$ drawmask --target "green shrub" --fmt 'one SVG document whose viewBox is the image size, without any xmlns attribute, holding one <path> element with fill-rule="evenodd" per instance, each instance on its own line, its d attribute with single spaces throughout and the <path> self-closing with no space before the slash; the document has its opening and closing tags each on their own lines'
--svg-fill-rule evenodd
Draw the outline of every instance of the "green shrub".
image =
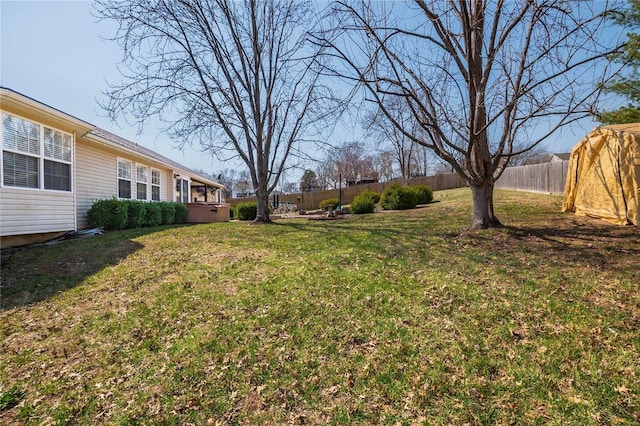
<svg viewBox="0 0 640 426">
<path fill-rule="evenodd" d="M 235 207 L 236 212 L 235 216 L 240 220 L 255 220 L 257 216 L 257 202 L 245 201 L 246 202 L 241 202 Z"/>
<path fill-rule="evenodd" d="M 176 210 L 175 203 L 165 202 L 160 203 L 162 219 L 162 224 L 172 224 L 175 222 L 175 218 Z"/>
<path fill-rule="evenodd" d="M 398 184 L 394 184 L 383 191 L 380 200 L 380 206 L 386 210 L 402 210 L 416 208 L 418 196 L 415 191 L 407 187 L 402 187 Z"/>
<path fill-rule="evenodd" d="M 144 203 L 146 210 L 145 218 L 144 222 L 146 226 L 155 227 L 162 223 L 162 209 L 159 203 Z"/>
<path fill-rule="evenodd" d="M 380 194 L 370 189 L 365 189 L 364 191 L 359 194 L 360 195 L 370 197 L 373 201 L 376 204 L 380 202 Z"/>
<path fill-rule="evenodd" d="M 188 214 L 188 210 L 186 205 L 181 203 L 172 203 L 175 209 L 174 223 L 180 224 L 187 223 Z"/>
<path fill-rule="evenodd" d="M 145 222 L 146 208 L 145 203 L 140 201 L 130 200 L 126 200 L 121 202 L 126 206 L 128 214 L 127 223 L 126 228 L 138 228 L 143 226 Z"/>
<path fill-rule="evenodd" d="M 367 190 L 357 195 L 354 199 L 350 205 L 350 209 L 353 214 L 360 214 L 373 213 L 375 209 L 375 205 L 374 198 L 371 194 L 377 194 L 373 191 Z"/>
<path fill-rule="evenodd" d="M 322 200 L 319 205 L 321 209 L 326 210 L 335 210 L 338 205 L 339 205 L 339 201 L 338 198 L 329 198 L 331 199 Z"/>
<path fill-rule="evenodd" d="M 417 204 L 430 204 L 433 200 L 433 192 L 431 188 L 425 185 L 416 185 L 418 186 L 409 187 L 417 194 Z"/>
<path fill-rule="evenodd" d="M 88 221 L 91 226 L 104 228 L 106 230 L 124 229 L 126 227 L 128 218 L 128 208 L 123 202 L 113 198 L 96 201 L 92 206 L 87 213 Z"/>
<path fill-rule="evenodd" d="M 184 204 L 173 202 L 144 202 L 136 200 L 120 200 L 113 198 L 96 201 L 87 213 L 89 223 L 91 226 L 102 227 L 107 230 L 114 230 L 130 228 L 137 228 L 143 226 L 149 226 L 153 227 L 163 224 L 182 223 L 186 223 L 187 219 L 187 208 Z"/>
</svg>

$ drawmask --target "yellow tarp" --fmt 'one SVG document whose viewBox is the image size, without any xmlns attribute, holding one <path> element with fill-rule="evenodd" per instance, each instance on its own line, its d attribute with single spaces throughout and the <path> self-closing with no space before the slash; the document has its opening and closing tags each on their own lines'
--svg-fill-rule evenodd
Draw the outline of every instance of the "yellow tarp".
<svg viewBox="0 0 640 426">
<path fill-rule="evenodd" d="M 633 224 L 638 226 L 640 219 L 639 205 L 640 193 L 640 123 L 632 124 L 601 126 L 591 132 L 572 149 L 569 165 L 562 211 L 572 211 L 579 215 L 598 217 L 616 224 Z"/>
</svg>

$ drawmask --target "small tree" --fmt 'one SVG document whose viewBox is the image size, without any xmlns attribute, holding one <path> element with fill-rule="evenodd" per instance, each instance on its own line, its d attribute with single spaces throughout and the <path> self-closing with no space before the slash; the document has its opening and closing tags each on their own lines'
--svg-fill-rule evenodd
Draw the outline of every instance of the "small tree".
<svg viewBox="0 0 640 426">
<path fill-rule="evenodd" d="M 307 192 L 319 189 L 319 186 L 317 176 L 315 172 L 311 170 L 307 169 L 304 173 L 301 179 L 300 184 L 300 191 Z"/>
<path fill-rule="evenodd" d="M 629 32 L 627 41 L 622 51 L 611 56 L 613 60 L 623 65 L 627 72 L 604 86 L 605 91 L 627 98 L 631 103 L 612 111 L 598 113 L 597 119 L 606 124 L 640 122 L 640 32 Z M 618 14 L 613 14 L 615 23 L 623 26 L 627 29 L 640 30 L 640 0 L 629 0 L 629 7 Z"/>
</svg>

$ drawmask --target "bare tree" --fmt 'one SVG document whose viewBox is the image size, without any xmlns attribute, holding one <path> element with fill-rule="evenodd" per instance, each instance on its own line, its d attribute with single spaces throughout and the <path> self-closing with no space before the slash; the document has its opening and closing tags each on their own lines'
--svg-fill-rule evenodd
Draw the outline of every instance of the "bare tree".
<svg viewBox="0 0 640 426">
<path fill-rule="evenodd" d="M 428 147 L 420 144 L 414 144 L 410 165 L 410 177 L 423 176 L 428 176 L 431 170 L 437 166 L 439 158 L 434 155 Z"/>
<path fill-rule="evenodd" d="M 357 182 L 363 179 L 370 178 L 378 179 L 379 173 L 375 166 L 375 159 L 373 155 L 368 154 L 369 150 L 366 145 L 358 141 L 350 142 L 334 147 L 327 151 L 324 161 L 324 166 L 327 172 L 336 186 L 339 182 L 341 178 L 343 182 Z"/>
<path fill-rule="evenodd" d="M 539 145 L 531 149 L 526 151 L 519 155 L 511 157 L 509 161 L 509 166 L 520 166 L 530 164 L 534 164 L 546 162 L 551 158 L 551 153 L 548 152 L 547 149 Z"/>
<path fill-rule="evenodd" d="M 317 168 L 315 170 L 319 185 L 322 190 L 338 187 L 338 179 L 339 177 L 335 175 L 335 169 L 326 157 L 324 160 L 319 161 Z"/>
<path fill-rule="evenodd" d="M 396 177 L 394 169 L 395 156 L 393 151 L 388 149 L 378 149 L 374 158 L 374 167 L 377 171 L 381 180 L 385 181 L 390 181 Z"/>
<path fill-rule="evenodd" d="M 298 184 L 295 182 L 285 181 L 281 186 L 281 191 L 286 194 L 290 194 L 296 192 L 298 189 Z"/>
<path fill-rule="evenodd" d="M 324 71 L 332 75 L 349 79 L 361 87 L 369 100 L 375 103 L 393 126 L 410 139 L 431 149 L 467 181 L 472 190 L 473 200 L 471 227 L 475 229 L 500 226 L 493 209 L 493 184 L 508 164 L 509 158 L 535 146 L 559 128 L 590 114 L 598 92 L 599 83 L 609 75 L 605 56 L 618 49 L 618 41 L 607 35 L 605 18 L 612 5 L 605 2 L 579 2 L 572 0 L 432 0 L 414 0 L 411 4 L 396 2 L 360 2 L 338 2 L 335 8 L 336 26 L 343 29 L 338 38 L 317 33 L 317 44 L 329 47 L 335 62 Z M 422 131 L 418 134 L 399 120 L 389 106 L 399 101 L 405 104 Z M 527 140 L 526 147 L 518 148 L 517 141 Z"/>
<path fill-rule="evenodd" d="M 213 174 L 215 175 L 215 180 L 224 186 L 223 193 L 225 199 L 231 198 L 233 194 L 232 193 L 236 180 L 238 174 L 237 170 L 231 169 L 225 169 Z M 211 178 L 214 179 L 214 177 Z"/>
<path fill-rule="evenodd" d="M 243 170 L 239 172 L 235 181 L 234 186 L 239 197 L 246 197 L 252 195 L 255 189 L 251 182 L 250 174 L 247 170 Z"/>
<path fill-rule="evenodd" d="M 270 222 L 267 197 L 276 187 L 287 160 L 321 114 L 317 105 L 321 100 L 318 73 L 312 68 L 317 65 L 317 47 L 307 43 L 306 31 L 310 30 L 317 15 L 310 4 L 291 0 L 178 0 L 174 1 L 120 0 L 97 0 L 96 7 L 98 17 L 115 21 L 120 26 L 114 38 L 124 52 L 122 66 L 123 82 L 110 86 L 104 106 L 113 120 L 122 113 L 128 113 L 140 127 L 152 116 L 157 116 L 166 123 L 169 135 L 180 144 L 198 143 L 222 160 L 237 156 L 246 164 L 258 199 L 257 222 Z"/>
<path fill-rule="evenodd" d="M 383 145 L 390 144 L 395 160 L 398 164 L 402 179 L 411 177 L 412 165 L 417 144 L 414 140 L 419 138 L 418 134 L 421 130 L 411 111 L 403 100 L 398 98 L 392 98 L 385 101 L 387 112 L 392 115 L 397 123 L 401 124 L 403 131 L 401 130 L 388 120 L 384 112 L 380 108 L 366 112 L 363 119 L 363 128 L 378 141 L 378 143 Z M 404 131 L 414 134 L 414 138 L 410 138 L 404 134 Z"/>
</svg>

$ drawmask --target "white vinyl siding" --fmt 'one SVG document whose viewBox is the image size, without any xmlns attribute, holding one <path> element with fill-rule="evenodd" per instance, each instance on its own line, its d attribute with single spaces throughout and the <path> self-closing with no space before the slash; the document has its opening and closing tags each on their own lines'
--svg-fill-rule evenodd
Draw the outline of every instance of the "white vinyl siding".
<svg viewBox="0 0 640 426">
<path fill-rule="evenodd" d="M 102 199 L 117 197 L 117 154 L 92 146 L 83 139 L 80 139 L 76 145 L 76 165 L 75 176 L 76 182 L 78 229 L 88 228 L 87 213 L 95 201 Z"/>
<path fill-rule="evenodd" d="M 76 230 L 76 221 L 74 209 L 74 193 L 58 191 L 30 191 L 26 196 L 23 188 L 3 187 L 1 192 L 0 215 L 2 222 L 0 229 L 0 236 L 32 234 Z"/>
</svg>

